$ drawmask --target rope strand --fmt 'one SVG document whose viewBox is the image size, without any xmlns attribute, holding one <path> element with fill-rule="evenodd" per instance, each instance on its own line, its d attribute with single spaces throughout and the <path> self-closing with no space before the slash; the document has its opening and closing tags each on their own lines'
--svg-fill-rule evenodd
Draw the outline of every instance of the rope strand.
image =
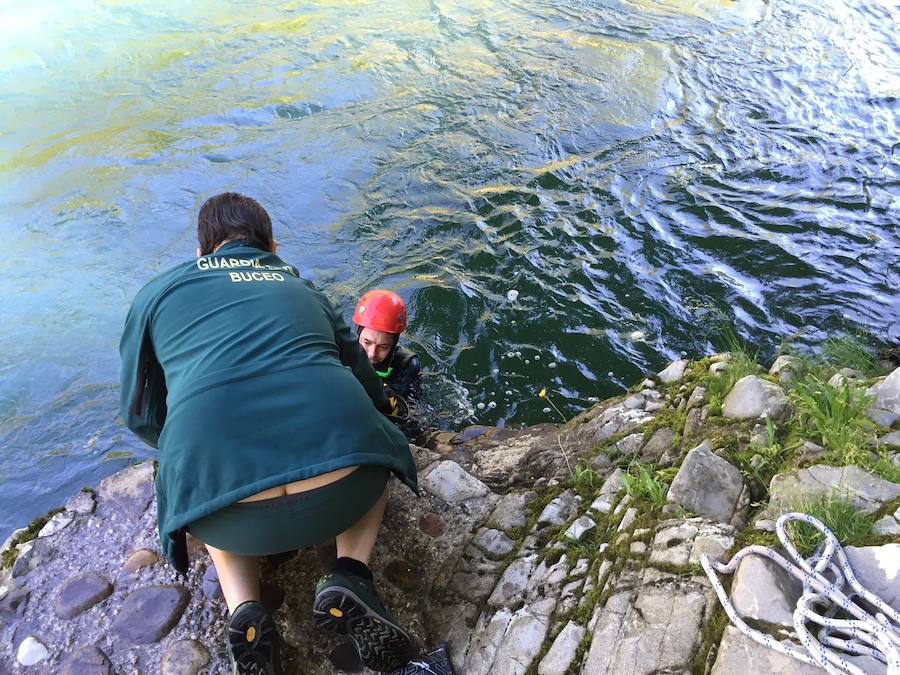
<svg viewBox="0 0 900 675">
<path fill-rule="evenodd" d="M 834 534 L 818 519 L 803 513 L 789 513 L 780 517 L 776 524 L 776 533 L 791 562 L 771 548 L 757 545 L 744 548 L 723 564 L 705 554 L 701 556 L 701 564 L 731 622 L 743 633 L 760 644 L 808 664 L 820 667 L 835 675 L 867 675 L 864 671 L 846 660 L 847 654 L 871 656 L 887 666 L 887 675 L 900 675 L 900 614 L 880 598 L 863 587 L 853 574 L 848 558 Z M 798 645 L 784 644 L 767 634 L 750 627 L 735 610 L 716 573 L 732 574 L 741 560 L 752 555 L 763 556 L 774 562 L 803 584 L 803 593 L 793 614 L 793 625 L 805 651 Z M 788 537 L 785 525 L 791 521 L 805 522 L 820 531 L 826 538 L 815 554 L 806 559 L 797 550 Z M 878 611 L 873 615 L 854 600 L 861 599 Z M 841 609 L 853 618 L 834 619 L 835 614 Z M 808 628 L 807 623 L 820 626 L 815 637 Z M 852 592 L 844 593 L 844 586 L 848 584 Z"/>
</svg>

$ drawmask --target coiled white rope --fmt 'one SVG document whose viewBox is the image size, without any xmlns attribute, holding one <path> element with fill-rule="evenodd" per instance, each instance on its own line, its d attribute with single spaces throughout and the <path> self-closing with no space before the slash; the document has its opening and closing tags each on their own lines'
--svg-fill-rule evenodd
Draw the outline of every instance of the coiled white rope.
<svg viewBox="0 0 900 675">
<path fill-rule="evenodd" d="M 887 675 L 900 675 L 900 614 L 880 598 L 863 587 L 854 576 L 845 553 L 833 533 L 818 519 L 803 513 L 789 513 L 780 517 L 776 524 L 776 533 L 787 554 L 794 560 L 794 565 L 771 548 L 755 545 L 742 549 L 725 565 L 702 554 L 701 563 L 732 623 L 743 633 L 758 643 L 809 664 L 823 668 L 830 673 L 841 675 L 867 675 L 864 671 L 846 660 L 847 654 L 871 656 L 886 665 Z M 794 628 L 806 651 L 783 643 L 747 625 L 735 610 L 716 573 L 733 574 L 740 560 L 751 555 L 766 556 L 803 583 L 803 593 L 793 614 Z M 805 522 L 822 532 L 826 540 L 810 558 L 804 559 L 789 539 L 784 526 L 790 521 Z M 856 603 L 860 598 L 877 610 L 874 615 Z M 815 638 L 807 628 L 807 623 L 818 624 L 820 628 Z M 855 619 L 837 619 L 833 618 L 841 609 Z M 848 594 L 842 591 L 846 583 L 852 590 Z"/>
</svg>

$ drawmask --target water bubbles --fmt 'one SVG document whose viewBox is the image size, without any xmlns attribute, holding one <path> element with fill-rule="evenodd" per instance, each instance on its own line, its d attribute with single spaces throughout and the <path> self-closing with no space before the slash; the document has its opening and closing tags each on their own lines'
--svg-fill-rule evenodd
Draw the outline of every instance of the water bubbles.
<svg viewBox="0 0 900 675">
<path fill-rule="evenodd" d="M 630 333 L 630 338 L 633 340 L 642 340 L 645 338 L 645 334 L 641 331 L 637 330 L 634 331 Z"/>
<path fill-rule="evenodd" d="M 519 291 L 515 289 L 511 289 L 507 291 L 506 297 L 510 302 L 514 302 L 518 299 L 519 295 Z"/>
<path fill-rule="evenodd" d="M 491 373 L 495 375 L 499 373 L 499 368 L 493 368 Z"/>
<path fill-rule="evenodd" d="M 614 373 L 613 372 L 609 372 L 608 371 L 607 376 L 611 378 L 614 377 Z"/>
<path fill-rule="evenodd" d="M 537 361 L 539 361 L 541 358 L 542 357 L 538 354 L 534 356 L 534 360 Z"/>
<path fill-rule="evenodd" d="M 479 402 L 478 404 L 477 402 L 476 408 L 479 410 L 483 410 L 485 407 L 485 403 L 483 402 Z"/>
<path fill-rule="evenodd" d="M 551 408 L 550 407 L 546 407 L 541 411 L 546 414 L 547 414 L 551 412 Z"/>
<path fill-rule="evenodd" d="M 525 359 L 525 363 L 526 365 L 530 364 L 530 360 L 529 359 Z"/>
<path fill-rule="evenodd" d="M 497 405 L 495 401 L 490 401 L 487 406 L 488 410 L 496 408 Z"/>
<path fill-rule="evenodd" d="M 508 358 L 512 358 L 515 356 L 515 352 L 511 351 L 508 351 L 505 356 Z"/>
<path fill-rule="evenodd" d="M 555 368 L 557 367 L 557 363 L 555 362 L 550 362 L 548 365 L 549 368 Z"/>
<path fill-rule="evenodd" d="M 506 390 L 505 393 L 507 396 L 511 396 L 513 395 L 513 391 L 511 390 Z"/>
<path fill-rule="evenodd" d="M 598 402 L 599 400 L 599 398 L 594 396 L 589 396 L 587 399 L 589 402 L 594 403 Z"/>
</svg>

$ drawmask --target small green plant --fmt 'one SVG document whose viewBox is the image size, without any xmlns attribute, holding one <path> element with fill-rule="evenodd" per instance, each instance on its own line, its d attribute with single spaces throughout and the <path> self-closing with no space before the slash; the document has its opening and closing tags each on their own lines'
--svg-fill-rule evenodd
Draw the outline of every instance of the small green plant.
<svg viewBox="0 0 900 675">
<path fill-rule="evenodd" d="M 814 375 L 810 374 L 794 383 L 791 393 L 798 410 L 800 426 L 808 433 L 818 437 L 824 445 L 832 451 L 836 460 L 843 464 L 857 463 L 864 460 L 867 455 L 865 445 L 874 426 L 864 413 L 873 399 L 865 394 L 864 390 L 848 381 L 836 387 L 825 382 Z"/>
<path fill-rule="evenodd" d="M 627 493 L 632 499 L 648 501 L 655 506 L 662 506 L 665 502 L 669 484 L 660 479 L 659 475 L 654 473 L 652 466 L 640 463 L 632 463 L 627 473 L 623 474 L 620 479 Z"/>
<path fill-rule="evenodd" d="M 871 340 L 866 340 L 864 335 L 858 334 L 835 338 L 829 338 L 822 345 L 822 351 L 825 361 L 834 368 L 851 368 L 862 372 L 864 376 L 869 377 L 876 375 L 881 371 L 879 360 L 875 351 L 870 345 Z"/>
<path fill-rule="evenodd" d="M 747 448 L 735 452 L 734 458 L 744 476 L 753 489 L 754 497 L 761 499 L 767 494 L 769 484 L 772 478 L 783 467 L 786 453 L 785 448 L 777 441 L 777 430 L 770 418 L 766 418 L 767 432 L 767 441 L 765 445 L 751 442 Z"/>
<path fill-rule="evenodd" d="M 797 502 L 792 506 L 792 510 L 813 516 L 825 524 L 843 546 L 859 544 L 872 533 L 873 521 L 859 510 L 845 497 L 830 495 Z M 813 553 L 824 540 L 824 535 L 808 523 L 793 521 L 787 524 L 787 533 L 800 553 L 807 556 Z"/>
<path fill-rule="evenodd" d="M 579 492 L 583 491 L 592 493 L 600 486 L 600 476 L 592 467 L 580 464 L 575 466 L 574 475 L 574 483 Z"/>
<path fill-rule="evenodd" d="M 719 375 L 710 377 L 707 383 L 708 389 L 707 393 L 712 411 L 717 414 L 724 398 L 738 380 L 748 375 L 757 374 L 756 351 L 752 352 L 745 342 L 741 340 L 731 325 L 723 323 L 719 331 L 720 339 L 729 355 L 724 369 Z"/>
<path fill-rule="evenodd" d="M 881 449 L 878 453 L 876 457 L 872 458 L 870 454 L 870 460 L 864 463 L 864 468 L 881 477 L 889 481 L 896 483 L 900 483 L 900 464 L 895 462 L 885 449 Z"/>
</svg>

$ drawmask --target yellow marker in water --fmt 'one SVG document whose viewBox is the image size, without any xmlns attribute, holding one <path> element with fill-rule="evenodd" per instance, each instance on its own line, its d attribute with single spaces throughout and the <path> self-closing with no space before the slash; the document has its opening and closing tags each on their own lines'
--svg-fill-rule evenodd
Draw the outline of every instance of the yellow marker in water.
<svg viewBox="0 0 900 675">
<path fill-rule="evenodd" d="M 340 609 L 336 608 L 330 608 L 329 613 L 333 616 L 337 618 L 341 618 L 343 616 L 343 612 Z"/>
</svg>

